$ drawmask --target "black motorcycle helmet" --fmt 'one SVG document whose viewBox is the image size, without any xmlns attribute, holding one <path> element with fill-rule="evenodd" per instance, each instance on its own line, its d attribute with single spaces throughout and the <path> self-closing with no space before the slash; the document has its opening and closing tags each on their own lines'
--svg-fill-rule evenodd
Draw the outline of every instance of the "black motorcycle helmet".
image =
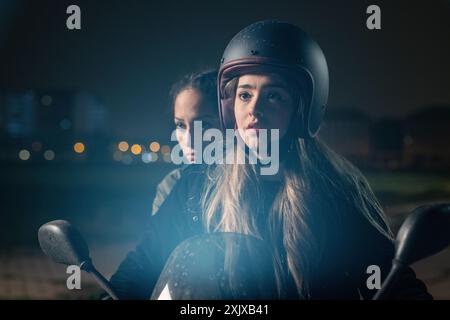
<svg viewBox="0 0 450 320">
<path fill-rule="evenodd" d="M 219 112 L 222 129 L 235 128 L 234 101 L 225 95 L 225 87 L 229 80 L 244 74 L 268 72 L 283 74 L 294 80 L 298 84 L 301 95 L 295 116 L 292 121 L 288 132 L 295 137 L 306 138 L 314 137 L 318 132 L 326 107 L 328 97 L 329 85 L 328 69 L 325 57 L 319 45 L 298 27 L 289 23 L 270 20 L 255 23 L 245 28 L 233 37 L 224 51 L 218 76 Z"/>
</svg>

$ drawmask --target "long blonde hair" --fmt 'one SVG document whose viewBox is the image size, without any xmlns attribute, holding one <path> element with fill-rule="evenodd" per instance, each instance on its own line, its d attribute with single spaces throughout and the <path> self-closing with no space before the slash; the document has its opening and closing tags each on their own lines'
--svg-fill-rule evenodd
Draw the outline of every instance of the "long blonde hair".
<svg viewBox="0 0 450 320">
<path fill-rule="evenodd" d="M 266 222 L 268 233 L 264 233 L 271 247 L 279 296 L 284 297 L 287 293 L 287 280 L 289 275 L 293 277 L 299 297 L 308 296 L 308 283 L 302 279 L 309 279 L 312 270 L 319 262 L 326 245 L 328 232 L 338 223 L 349 217 L 349 211 L 363 215 L 381 234 L 392 240 L 392 235 L 380 204 L 371 189 L 368 182 L 361 172 L 345 158 L 332 150 L 317 137 L 308 139 L 294 138 L 280 152 L 284 156 L 280 167 L 281 185 L 272 203 Z M 263 197 L 261 178 L 258 174 L 256 165 L 235 163 L 233 164 L 222 164 L 209 168 L 207 176 L 208 180 L 202 195 L 203 219 L 207 232 L 235 232 L 263 238 L 262 230 L 258 228 L 259 215 L 262 211 Z M 235 98 L 238 77 L 229 81 L 225 87 L 224 94 L 226 98 Z M 300 116 L 305 118 L 304 99 L 300 93 Z M 244 151 L 234 143 L 234 156 Z"/>
<path fill-rule="evenodd" d="M 350 206 L 367 218 L 382 234 L 392 240 L 392 235 L 384 216 L 382 208 L 373 193 L 367 181 L 358 169 L 347 160 L 333 151 L 318 138 L 296 139 L 292 143 L 293 149 L 281 167 L 281 185 L 269 211 L 267 219 L 268 241 L 271 245 L 279 297 L 286 295 L 288 274 L 290 274 L 294 280 L 299 297 L 308 297 L 308 283 L 302 279 L 308 279 L 312 269 L 318 261 L 326 243 L 327 229 L 333 227 L 333 221 L 344 218 L 345 212 L 339 209 L 345 204 Z M 203 219 L 207 232 L 235 232 L 262 237 L 262 232 L 258 228 L 257 218 L 261 211 L 262 196 L 261 182 L 255 165 L 245 164 L 222 164 L 210 168 L 202 199 Z"/>
</svg>

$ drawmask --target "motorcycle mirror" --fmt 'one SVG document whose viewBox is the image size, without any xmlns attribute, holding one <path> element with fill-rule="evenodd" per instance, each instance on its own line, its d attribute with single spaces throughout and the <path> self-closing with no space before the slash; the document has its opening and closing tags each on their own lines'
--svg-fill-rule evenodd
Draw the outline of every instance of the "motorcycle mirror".
<svg viewBox="0 0 450 320">
<path fill-rule="evenodd" d="M 396 237 L 396 251 L 395 260 L 406 266 L 437 253 L 450 245 L 450 204 L 446 203 L 442 204 L 426 205 L 417 208 L 410 214 L 402 225 Z"/>
<path fill-rule="evenodd" d="M 84 262 L 90 261 L 88 246 L 81 235 L 76 228 L 73 227 L 68 221 L 62 220 L 55 220 L 42 225 L 39 229 L 38 234 L 38 238 L 40 246 L 43 252 L 54 261 L 61 264 L 70 265 L 76 265 L 80 266 Z"/>
<path fill-rule="evenodd" d="M 444 203 L 442 204 L 425 205 L 415 208 L 404 222 L 398 231 L 395 243 L 396 251 L 391 270 L 383 283 L 382 288 L 374 295 L 373 300 L 385 299 L 388 295 L 391 288 L 399 272 L 405 267 L 413 263 L 437 253 L 446 248 L 450 243 L 450 204 Z"/>
<path fill-rule="evenodd" d="M 109 295 L 113 299 L 117 301 L 118 297 L 108 280 L 97 270 L 91 261 L 88 246 L 83 238 L 76 228 L 71 225 L 68 221 L 62 220 L 55 220 L 42 225 L 39 229 L 38 234 L 38 238 L 40 246 L 43 252 L 55 262 L 58 263 L 68 265 L 76 265 L 92 275 L 98 283 Z"/>
</svg>

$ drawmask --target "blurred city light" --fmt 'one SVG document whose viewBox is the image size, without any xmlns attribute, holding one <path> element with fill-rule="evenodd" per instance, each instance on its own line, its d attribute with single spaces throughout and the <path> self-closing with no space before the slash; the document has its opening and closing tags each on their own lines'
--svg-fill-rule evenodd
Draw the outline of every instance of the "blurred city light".
<svg viewBox="0 0 450 320">
<path fill-rule="evenodd" d="M 119 150 L 123 152 L 126 152 L 128 150 L 129 146 L 129 144 L 125 141 L 121 141 L 120 143 L 119 141 L 118 148 Z"/>
<path fill-rule="evenodd" d="M 51 161 L 52 160 L 55 158 L 55 152 L 51 150 L 47 150 L 44 152 L 44 156 L 45 160 Z"/>
<path fill-rule="evenodd" d="M 19 155 L 20 160 L 26 161 L 27 160 L 30 158 L 30 152 L 28 150 L 24 149 L 22 150 L 20 150 Z"/>
<path fill-rule="evenodd" d="M 145 163 L 150 163 L 152 160 L 152 155 L 150 153 L 146 152 L 142 154 L 142 161 Z"/>
<path fill-rule="evenodd" d="M 150 150 L 153 152 L 158 152 L 160 149 L 160 144 L 157 142 L 155 141 L 151 143 L 150 146 Z"/>
<path fill-rule="evenodd" d="M 170 154 L 170 147 L 167 145 L 163 145 L 161 148 L 161 153 L 164 155 Z"/>
<path fill-rule="evenodd" d="M 156 153 L 152 152 L 150 152 L 150 161 L 152 162 L 156 162 L 158 159 L 158 155 Z"/>
<path fill-rule="evenodd" d="M 76 143 L 75 143 L 73 148 L 75 152 L 80 154 L 84 152 L 85 150 L 85 146 L 82 142 L 78 142 Z"/>
<path fill-rule="evenodd" d="M 49 95 L 43 95 L 41 99 L 41 101 L 42 105 L 46 106 L 50 106 L 52 103 L 52 97 Z"/>
<path fill-rule="evenodd" d="M 139 155 L 142 151 L 142 147 L 138 144 L 133 144 L 131 148 L 131 152 L 135 155 Z"/>
</svg>

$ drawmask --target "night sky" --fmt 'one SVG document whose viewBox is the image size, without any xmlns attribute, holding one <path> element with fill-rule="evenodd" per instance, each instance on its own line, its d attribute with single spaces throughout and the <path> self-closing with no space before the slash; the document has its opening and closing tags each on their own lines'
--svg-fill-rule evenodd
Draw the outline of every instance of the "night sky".
<svg viewBox="0 0 450 320">
<path fill-rule="evenodd" d="M 0 90 L 42 89 L 47 90 L 82 89 L 99 96 L 111 110 L 112 132 L 124 137 L 151 137 L 167 139 L 172 128 L 167 95 L 171 83 L 184 73 L 218 65 L 223 50 L 232 36 L 245 26 L 262 19 L 279 19 L 297 24 L 315 38 L 325 52 L 330 70 L 330 108 L 353 107 L 364 111 L 374 117 L 388 115 L 401 116 L 428 105 L 450 105 L 450 1 L 316 1 L 285 0 L 267 1 L 242 0 L 236 1 L 123 1 L 115 0 L 87 1 L 43 0 L 37 1 L 0 0 Z M 66 29 L 66 7 L 71 4 L 80 5 L 82 13 L 82 31 L 70 31 Z M 378 4 L 381 8 L 382 30 L 371 31 L 366 28 L 366 9 L 369 4 Z"/>
</svg>

